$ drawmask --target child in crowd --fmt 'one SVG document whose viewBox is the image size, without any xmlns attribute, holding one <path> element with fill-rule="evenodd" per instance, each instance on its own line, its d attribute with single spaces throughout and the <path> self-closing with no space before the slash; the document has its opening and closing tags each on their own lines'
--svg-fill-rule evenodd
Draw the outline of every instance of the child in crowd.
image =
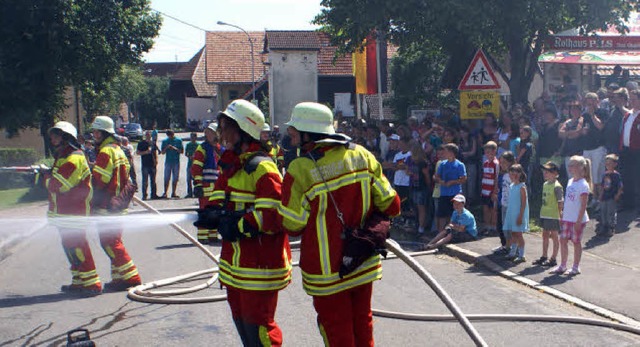
<svg viewBox="0 0 640 347">
<path fill-rule="evenodd" d="M 434 186 L 432 195 L 433 201 L 433 216 L 438 216 L 439 214 L 438 208 L 439 204 L 439 199 L 441 195 L 440 185 L 435 179 L 435 174 L 438 170 L 441 165 L 447 161 L 443 159 L 444 153 L 444 149 L 442 145 L 439 145 L 436 149 L 436 153 L 434 161 L 436 162 L 434 173 L 432 180 L 434 182 Z M 438 225 L 438 218 L 433 218 L 432 230 L 435 234 L 439 232 Z"/>
<path fill-rule="evenodd" d="M 482 165 L 481 198 L 483 209 L 484 230 L 490 232 L 496 232 L 496 214 L 498 187 L 499 161 L 496 159 L 497 145 L 494 141 L 489 141 L 484 146 L 484 152 L 486 159 Z"/>
<path fill-rule="evenodd" d="M 503 224 L 503 229 L 507 230 L 511 232 L 512 243 L 510 251 L 506 258 L 516 263 L 521 263 L 526 261 L 525 254 L 525 243 L 523 233 L 529 231 L 529 209 L 527 191 L 525 182 L 527 177 L 521 165 L 515 163 L 509 170 L 510 178 L 512 182 L 510 186 L 509 196 L 506 214 Z"/>
<path fill-rule="evenodd" d="M 533 145 L 531 137 L 532 135 L 532 130 L 530 126 L 525 126 L 520 129 L 520 142 L 518 146 L 517 157 L 517 162 L 522 166 L 525 173 L 529 174 L 529 170 L 530 164 L 533 154 Z"/>
<path fill-rule="evenodd" d="M 442 230 L 447 223 L 453 211 L 452 199 L 456 195 L 462 193 L 462 185 L 466 180 L 466 170 L 464 164 L 457 159 L 458 150 L 458 146 L 452 143 L 442 145 L 444 149 L 443 155 L 446 161 L 439 166 L 436 173 L 435 182 L 440 184 L 440 194 L 438 210 L 436 217 L 438 217 L 438 230 Z"/>
<path fill-rule="evenodd" d="M 557 274 L 562 274 L 566 272 L 567 275 L 573 276 L 581 273 L 579 265 L 582 253 L 582 247 L 581 242 L 584 229 L 589 219 L 586 209 L 587 203 L 591 189 L 591 176 L 590 161 L 581 156 L 571 156 L 569 161 L 568 170 L 571 177 L 567 183 L 562 220 L 562 232 L 560 241 L 561 245 L 561 263 L 550 271 L 550 273 Z M 572 240 L 574 251 L 574 262 L 571 270 L 567 271 L 568 245 L 568 240 Z"/>
<path fill-rule="evenodd" d="M 411 152 L 409 149 L 409 145 L 410 137 L 402 137 L 399 142 L 399 151 L 395 156 L 393 160 L 395 172 L 393 182 L 394 187 L 400 197 L 402 205 L 402 214 L 406 216 L 409 214 L 411 204 L 410 200 L 410 177 L 407 164 L 411 156 Z M 404 220 L 405 224 L 409 223 L 405 216 Z"/>
<path fill-rule="evenodd" d="M 411 141 L 411 148 L 410 146 L 411 157 L 409 162 L 409 166 L 411 174 L 411 192 L 413 204 L 416 207 L 418 220 L 418 234 L 423 236 L 427 222 L 427 210 L 429 199 L 428 195 L 431 195 L 431 176 L 429 164 L 427 160 L 426 155 L 419 141 Z"/>
<path fill-rule="evenodd" d="M 605 233 L 609 236 L 612 236 L 615 232 L 617 221 L 617 204 L 623 192 L 623 188 L 621 175 L 616 170 L 618 163 L 618 156 L 615 154 L 610 154 L 605 157 L 605 165 L 606 171 L 602 180 L 602 187 L 599 198 L 600 204 L 600 216 L 599 225 L 596 231 L 601 233 Z"/>
<path fill-rule="evenodd" d="M 501 242 L 501 246 L 493 250 L 493 254 L 502 254 L 506 255 L 509 251 L 512 244 L 511 232 L 503 227 L 503 222 L 505 218 L 508 204 L 511 181 L 509 174 L 509 170 L 515 163 L 515 157 L 511 151 L 506 151 L 501 154 L 499 161 L 500 167 L 500 172 L 498 185 L 499 189 L 498 200 L 498 208 L 497 227 Z"/>
<path fill-rule="evenodd" d="M 559 170 L 558 166 L 553 161 L 549 161 L 542 166 L 544 181 L 542 192 L 542 204 L 540 212 L 540 225 L 543 230 L 542 256 L 537 260 L 533 262 L 534 265 L 549 266 L 557 266 L 556 260 L 559 246 L 558 233 L 560 229 L 560 218 L 562 214 L 563 206 L 564 193 L 562 185 L 558 182 Z M 548 255 L 549 241 L 550 237 L 553 243 L 552 248 L 552 254 L 549 259 Z"/>
<path fill-rule="evenodd" d="M 461 194 L 458 194 L 452 198 L 453 210 L 451 217 L 451 223 L 446 226 L 436 237 L 427 244 L 426 249 L 428 250 L 437 248 L 449 242 L 457 243 L 460 242 L 466 242 L 476 240 L 477 234 L 476 223 L 473 214 L 464 207 L 466 201 L 465 196 Z"/>
</svg>

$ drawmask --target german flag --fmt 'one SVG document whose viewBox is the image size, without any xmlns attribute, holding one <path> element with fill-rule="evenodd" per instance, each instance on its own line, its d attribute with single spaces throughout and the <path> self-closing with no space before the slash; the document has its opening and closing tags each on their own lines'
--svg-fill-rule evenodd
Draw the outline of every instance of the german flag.
<svg viewBox="0 0 640 347">
<path fill-rule="evenodd" d="M 352 57 L 353 65 L 353 72 L 356 82 L 356 94 L 377 94 L 377 70 L 376 47 L 376 38 L 372 35 L 365 40 L 363 50 L 355 52 Z M 380 43 L 380 61 L 382 89 L 382 93 L 387 93 L 387 50 L 386 41 Z"/>
</svg>

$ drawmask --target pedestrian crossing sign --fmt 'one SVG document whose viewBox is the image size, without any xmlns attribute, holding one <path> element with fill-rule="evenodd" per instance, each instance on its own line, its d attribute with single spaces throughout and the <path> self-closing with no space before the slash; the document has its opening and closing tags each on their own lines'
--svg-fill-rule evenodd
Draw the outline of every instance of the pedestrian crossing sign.
<svg viewBox="0 0 640 347">
<path fill-rule="evenodd" d="M 495 75 L 493 70 L 488 62 L 487 58 L 480 48 L 476 53 L 473 59 L 459 85 L 458 90 L 475 90 L 496 89 L 500 89 L 500 86 Z"/>
</svg>

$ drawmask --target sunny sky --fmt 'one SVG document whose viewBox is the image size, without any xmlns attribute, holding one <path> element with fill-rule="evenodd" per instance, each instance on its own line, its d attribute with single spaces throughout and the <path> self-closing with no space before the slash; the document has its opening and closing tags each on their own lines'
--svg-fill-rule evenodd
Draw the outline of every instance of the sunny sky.
<svg viewBox="0 0 640 347">
<path fill-rule="evenodd" d="M 321 9 L 320 0 L 183 0 L 179 1 L 171 0 L 151 0 L 151 7 L 156 10 L 179 19 L 200 28 L 208 30 L 237 30 L 231 27 L 217 25 L 218 20 L 239 26 L 248 31 L 257 30 L 312 30 L 316 28 L 310 22 Z M 205 32 L 170 18 L 164 17 L 162 27 L 153 49 L 144 56 L 148 62 L 161 62 L 188 61 L 204 44 Z"/>
</svg>

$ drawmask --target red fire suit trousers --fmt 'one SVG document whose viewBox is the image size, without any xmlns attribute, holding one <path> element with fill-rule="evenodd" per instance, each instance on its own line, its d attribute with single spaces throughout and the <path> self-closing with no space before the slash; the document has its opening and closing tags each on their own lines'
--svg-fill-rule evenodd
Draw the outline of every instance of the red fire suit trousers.
<svg viewBox="0 0 640 347">
<path fill-rule="evenodd" d="M 244 346 L 281 346 L 283 340 L 281 331 L 274 319 L 277 303 L 278 291 L 255 291 L 239 290 L 231 287 L 227 287 L 227 300 L 231 309 L 233 319 Z"/>
<path fill-rule="evenodd" d="M 58 227 L 62 245 L 70 265 L 70 269 L 72 274 L 72 286 L 101 290 L 102 286 L 97 273 L 93 257 L 87 240 L 85 231 L 81 229 L 64 228 Z"/>
<path fill-rule="evenodd" d="M 99 228 L 99 235 L 100 243 L 105 252 L 109 257 L 111 261 L 111 271 L 112 281 L 117 282 L 122 281 L 134 286 L 142 283 L 137 268 L 128 254 L 126 249 L 122 241 L 122 229 L 106 229 Z"/>
<path fill-rule="evenodd" d="M 372 290 L 372 283 L 367 283 L 345 291 L 326 296 L 313 296 L 313 302 L 317 315 L 317 321 L 325 346 L 353 347 L 374 346 L 371 304 Z"/>
</svg>

